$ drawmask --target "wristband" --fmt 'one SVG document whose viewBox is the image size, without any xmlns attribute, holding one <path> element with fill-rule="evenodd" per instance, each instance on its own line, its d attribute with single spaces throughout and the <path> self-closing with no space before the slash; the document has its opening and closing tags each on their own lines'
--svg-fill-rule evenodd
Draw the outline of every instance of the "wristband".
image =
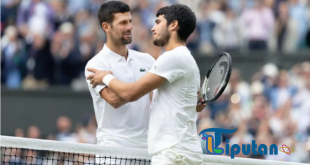
<svg viewBox="0 0 310 165">
<path fill-rule="evenodd" d="M 113 75 L 109 74 L 108 74 L 103 78 L 102 82 L 109 87 L 109 84 L 111 80 L 115 78 Z"/>
</svg>

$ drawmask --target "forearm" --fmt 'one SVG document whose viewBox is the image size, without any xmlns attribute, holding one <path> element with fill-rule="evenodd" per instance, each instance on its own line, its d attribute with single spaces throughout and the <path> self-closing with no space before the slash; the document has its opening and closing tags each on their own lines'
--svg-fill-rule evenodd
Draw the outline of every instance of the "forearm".
<svg viewBox="0 0 310 165">
<path fill-rule="evenodd" d="M 102 72 L 103 76 L 95 76 L 91 82 L 92 86 L 96 86 L 95 80 L 96 81 L 105 84 L 113 91 L 119 96 L 123 99 L 128 102 L 132 102 L 137 100 L 157 88 L 161 85 L 166 82 L 166 78 L 151 73 L 147 73 L 134 83 L 127 83 L 120 81 L 110 74 L 106 74 L 103 70 Z M 92 76 L 89 76 L 88 79 L 92 78 Z"/>
<path fill-rule="evenodd" d="M 112 90 L 108 87 L 105 88 L 100 91 L 100 96 L 112 106 L 115 108 L 118 108 L 127 103 L 129 103 L 120 97 Z"/>
<path fill-rule="evenodd" d="M 128 102 L 131 102 L 137 100 L 136 96 L 138 91 L 135 88 L 135 87 L 134 83 L 127 83 L 117 80 L 119 79 L 113 78 L 110 83 L 109 88 L 113 91 L 120 97 L 124 100 Z"/>
<path fill-rule="evenodd" d="M 111 100 L 110 105 L 111 103 L 114 108 L 118 108 L 122 106 L 127 103 L 129 102 L 125 100 L 118 96 L 117 97 L 111 98 Z"/>
</svg>

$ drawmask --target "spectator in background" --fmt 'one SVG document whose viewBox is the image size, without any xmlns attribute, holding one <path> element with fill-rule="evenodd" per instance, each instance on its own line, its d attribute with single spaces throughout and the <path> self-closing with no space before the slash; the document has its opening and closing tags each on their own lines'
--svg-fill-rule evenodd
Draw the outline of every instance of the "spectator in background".
<svg viewBox="0 0 310 165">
<path fill-rule="evenodd" d="M 61 25 L 59 29 L 55 34 L 52 40 L 50 50 L 52 54 L 55 61 L 55 66 L 56 64 L 55 71 L 55 80 L 57 84 L 68 85 L 71 83 L 72 79 L 73 79 L 79 76 L 80 53 L 75 40 L 74 32 L 74 27 L 72 23 L 68 22 L 66 22 Z"/>
<path fill-rule="evenodd" d="M 278 19 L 276 20 L 275 29 L 276 36 L 277 40 L 277 48 L 278 50 L 282 50 L 284 46 L 284 42 L 285 42 L 287 38 L 285 37 L 288 35 L 286 35 L 290 29 L 288 26 L 289 17 L 288 6 L 287 2 L 283 2 L 279 4 L 278 15 Z"/>
<path fill-rule="evenodd" d="M 218 47 L 225 50 L 226 51 L 230 51 L 237 50 L 240 48 L 241 44 L 241 35 L 239 29 L 240 29 L 238 21 L 235 15 L 231 9 L 227 9 L 225 12 L 225 16 L 224 21 L 223 21 L 217 25 L 216 26 L 213 33 L 215 41 L 216 42 Z"/>
<path fill-rule="evenodd" d="M 310 134 L 310 120 L 309 122 L 310 116 L 310 101 L 309 103 L 310 97 L 310 63 L 308 62 L 304 62 L 306 63 L 301 64 L 300 69 L 298 76 L 302 78 L 304 84 L 302 84 L 297 93 L 292 99 L 292 110 L 291 115 L 294 120 L 297 121 L 297 127 L 299 133 L 300 131 L 301 140 L 306 140 L 307 138 Z"/>
<path fill-rule="evenodd" d="M 16 18 L 19 2 L 20 4 L 20 0 L 1 0 L 1 36 L 5 28 L 3 28 L 7 25 L 13 25 L 16 20 Z"/>
<path fill-rule="evenodd" d="M 94 52 L 94 46 L 98 40 L 96 37 L 97 34 L 94 32 L 98 31 L 99 27 L 97 24 L 97 20 L 92 17 L 91 16 L 89 12 L 85 11 L 81 11 L 76 14 L 75 19 L 75 25 L 78 39 L 79 39 L 77 47 L 79 52 L 79 56 L 75 57 L 76 58 L 80 60 L 80 67 L 78 70 L 81 75 L 85 75 L 82 73 L 89 59 L 90 60 L 92 56 L 93 57 L 96 52 Z"/>
<path fill-rule="evenodd" d="M 27 133 L 27 137 L 29 138 L 40 139 L 41 138 L 40 131 L 38 127 L 34 125 L 31 125 L 28 129 Z"/>
<path fill-rule="evenodd" d="M 57 140 L 62 141 L 73 142 L 77 142 L 78 140 L 75 133 L 74 134 L 71 130 L 72 125 L 71 124 L 71 119 L 65 116 L 59 116 L 57 120 L 57 132 L 55 136 Z"/>
<path fill-rule="evenodd" d="M 247 35 L 249 42 L 249 49 L 252 50 L 267 50 L 268 46 L 268 41 L 270 33 L 272 30 L 274 23 L 274 16 L 270 8 L 268 8 L 263 5 L 263 1 L 259 0 L 255 0 L 256 3 L 254 7 L 246 10 L 242 13 L 241 20 L 246 28 L 247 30 Z"/>
<path fill-rule="evenodd" d="M 27 39 L 28 43 L 31 43 L 33 35 L 32 37 L 31 33 L 34 32 L 45 33 L 49 38 L 52 34 L 54 25 L 52 20 L 53 16 L 53 15 L 48 3 L 42 0 L 23 0 L 20 5 L 18 11 L 17 23 L 16 23 L 19 30 L 22 35 L 25 39 Z"/>
<path fill-rule="evenodd" d="M 35 33 L 33 36 L 33 42 L 27 51 L 27 58 L 28 56 L 27 65 L 28 75 L 23 81 L 23 88 L 26 89 L 43 89 L 47 88 L 49 84 L 53 82 L 54 70 L 54 60 L 52 56 L 50 51 L 49 46 L 50 45 L 48 41 L 44 36 L 44 35 L 39 33 Z"/>
<path fill-rule="evenodd" d="M 94 115 L 90 117 L 89 117 L 76 127 L 76 131 L 78 140 L 80 143 L 86 143 L 95 144 L 97 142 L 96 135 L 95 137 L 97 128 L 95 116 Z"/>
<path fill-rule="evenodd" d="M 19 38 L 18 40 L 18 33 L 16 27 L 11 25 L 6 28 L 5 31 L 4 35 L 1 39 L 2 46 L 1 50 L 2 54 L 3 62 L 1 73 L 5 82 L 7 88 L 19 88 L 21 84 L 24 73 L 25 75 L 25 70 L 26 62 L 27 58 L 25 52 L 25 47 L 23 43 Z"/>
<path fill-rule="evenodd" d="M 17 137 L 24 137 L 25 135 L 24 134 L 24 130 L 20 128 L 19 128 L 15 129 L 15 131 L 14 136 Z"/>
<path fill-rule="evenodd" d="M 206 54 L 209 53 L 213 52 L 214 50 L 215 43 L 212 34 L 213 34 L 213 30 L 216 24 L 209 18 L 209 14 L 211 11 L 209 10 L 211 10 L 207 3 L 203 2 L 202 1 L 200 10 L 202 13 L 202 19 L 197 22 L 197 30 L 199 34 L 199 39 L 201 43 L 200 44 L 200 48 L 199 48 L 201 52 Z"/>
<path fill-rule="evenodd" d="M 288 1 L 284 1 L 279 4 L 279 8 L 278 13 L 279 15 L 276 26 L 276 30 L 278 42 L 277 41 L 278 47 L 279 49 L 286 53 L 290 53 L 294 52 L 305 45 L 306 43 L 305 44 L 306 35 L 308 27 L 308 21 L 306 16 L 305 7 L 293 0 L 291 1 L 292 0 Z"/>
<path fill-rule="evenodd" d="M 80 36 L 79 40 L 79 44 L 78 46 L 81 57 L 80 58 L 80 68 L 78 70 L 80 74 L 82 69 L 83 71 L 87 63 L 93 56 L 95 54 L 92 40 L 93 38 L 93 36 L 91 35 L 85 34 L 81 36 Z"/>
<path fill-rule="evenodd" d="M 271 106 L 273 111 L 276 111 L 288 101 L 289 101 L 289 97 L 290 99 L 296 92 L 296 87 L 290 85 L 288 81 L 288 76 L 286 71 L 280 71 L 278 76 L 276 80 L 276 86 L 270 90 L 270 98 Z"/>
<path fill-rule="evenodd" d="M 278 18 L 279 16 L 279 11 L 280 7 L 279 7 L 283 2 L 287 2 L 287 0 L 272 0 L 273 2 L 272 1 L 273 5 L 272 7 L 275 17 Z"/>
<path fill-rule="evenodd" d="M 291 17 L 295 22 L 297 29 L 296 28 L 297 36 L 297 48 L 300 48 L 304 46 L 305 45 L 304 41 L 305 41 L 306 34 L 308 29 L 308 23 L 310 22 L 307 18 L 307 14 L 305 5 L 300 3 L 298 0 L 288 0 L 289 4 L 289 12 Z"/>
<path fill-rule="evenodd" d="M 64 0 L 51 0 L 50 3 L 51 9 L 52 7 L 53 15 L 54 29 L 57 30 L 61 24 L 70 20 L 70 17 L 69 12 L 66 7 L 67 7 L 67 5 Z"/>
<path fill-rule="evenodd" d="M 95 32 L 99 29 L 97 23 L 96 25 L 97 21 L 94 17 L 91 16 L 89 12 L 85 10 L 82 10 L 77 12 L 74 18 L 74 25 L 76 28 L 76 33 L 80 38 L 83 35 L 90 35 L 91 37 L 95 37 Z"/>
</svg>

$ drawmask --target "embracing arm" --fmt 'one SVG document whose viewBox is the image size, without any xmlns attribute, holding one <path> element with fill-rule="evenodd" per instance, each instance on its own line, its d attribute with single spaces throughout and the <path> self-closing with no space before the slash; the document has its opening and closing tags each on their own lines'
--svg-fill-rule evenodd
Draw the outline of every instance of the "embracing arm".
<svg viewBox="0 0 310 165">
<path fill-rule="evenodd" d="M 110 104 L 112 107 L 117 108 L 118 108 L 127 103 L 128 102 L 124 100 L 120 97 L 108 87 L 106 85 L 102 84 L 95 87 L 92 86 L 89 79 L 86 79 L 86 81 L 89 87 L 89 90 L 91 90 L 91 93 L 95 93 L 100 95 L 100 97 Z M 92 74 L 92 73 L 87 70 L 85 70 L 85 76 L 87 77 Z"/>
<path fill-rule="evenodd" d="M 149 93 L 160 86 L 165 82 L 166 82 L 166 79 L 160 76 L 148 72 L 142 77 L 140 79 L 133 83 L 128 83 L 122 82 L 120 81 L 115 78 L 110 81 L 109 86 L 116 94 L 126 101 L 131 102 L 138 100 L 140 98 L 145 95 Z"/>
<path fill-rule="evenodd" d="M 123 101 L 120 100 L 122 99 L 125 103 L 128 102 L 132 102 L 137 100 L 146 94 L 149 93 L 160 86 L 167 81 L 167 79 L 149 72 L 137 81 L 133 83 L 127 83 L 117 80 L 119 79 L 113 78 L 109 83 L 109 91 L 106 92 L 112 92 L 114 91 L 116 95 L 116 99 L 118 103 Z M 87 77 L 88 81 L 91 79 L 90 84 L 92 84 L 93 89 L 94 87 L 95 89 L 97 85 L 103 84 L 102 79 L 107 75 L 113 73 L 109 71 L 100 71 L 92 68 L 88 68 L 88 70 L 95 73 L 95 74 L 90 75 Z M 199 112 L 203 110 L 206 106 L 206 104 L 204 104 L 198 103 L 196 107 L 196 111 Z M 101 94 L 102 98 L 106 97 Z M 199 100 L 202 101 L 204 100 Z"/>
<path fill-rule="evenodd" d="M 102 89 L 99 94 L 100 94 L 101 98 L 102 98 L 106 101 L 113 107 L 116 109 L 127 103 L 127 101 L 126 101 L 120 97 L 113 91 L 108 87 L 106 87 Z"/>
<path fill-rule="evenodd" d="M 110 79 L 108 83 L 105 83 L 107 86 L 126 102 L 132 102 L 137 100 L 143 96 L 149 93 L 160 86 L 165 82 L 167 81 L 167 79 L 149 72 L 145 74 L 145 75 L 135 82 L 131 83 L 127 83 L 120 81 L 112 76 L 112 71 L 102 71 L 92 68 L 87 68 L 88 71 L 94 73 L 87 76 L 87 82 L 88 80 L 90 85 L 91 83 L 92 88 L 96 88 L 100 86 L 104 85 L 103 80 L 103 78 L 109 77 L 109 75 L 113 77 Z"/>
</svg>

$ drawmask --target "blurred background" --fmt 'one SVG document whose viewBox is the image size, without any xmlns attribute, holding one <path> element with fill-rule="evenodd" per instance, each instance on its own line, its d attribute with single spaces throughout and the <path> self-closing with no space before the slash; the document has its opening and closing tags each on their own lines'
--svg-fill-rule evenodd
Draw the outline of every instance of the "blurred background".
<svg viewBox="0 0 310 165">
<path fill-rule="evenodd" d="M 148 0 L 122 0 L 130 5 L 133 19 L 133 41 L 128 47 L 135 50 L 149 53 L 156 59 L 164 50 L 153 45 L 150 30 L 154 25 L 156 11 L 163 6 L 179 3 L 188 5 L 195 13 L 197 17 L 197 29 L 188 39 L 187 44 L 196 60 L 203 76 L 219 52 L 226 51 L 232 55 L 234 69 L 228 86 L 224 93 L 216 102 L 208 104 L 205 110 L 199 114 L 197 121 L 199 132 L 204 129 L 214 127 L 232 129 L 238 127 L 237 133 L 222 136 L 224 141 L 229 138 L 230 144 L 250 144 L 254 138 L 257 144 L 277 144 L 279 148 L 284 144 L 295 149 L 295 153 L 288 155 L 280 152 L 277 156 L 260 156 L 240 154 L 236 157 L 247 157 L 272 160 L 279 160 L 310 163 L 310 0 Z M 84 69 L 88 60 L 101 50 L 106 40 L 105 34 L 101 29 L 96 15 L 100 5 L 106 0 L 1 0 L 1 134 L 12 136 L 95 144 L 96 122 L 94 117 L 92 101 L 87 86 L 84 75 Z M 205 141 L 201 141 L 203 148 L 205 148 Z"/>
</svg>

